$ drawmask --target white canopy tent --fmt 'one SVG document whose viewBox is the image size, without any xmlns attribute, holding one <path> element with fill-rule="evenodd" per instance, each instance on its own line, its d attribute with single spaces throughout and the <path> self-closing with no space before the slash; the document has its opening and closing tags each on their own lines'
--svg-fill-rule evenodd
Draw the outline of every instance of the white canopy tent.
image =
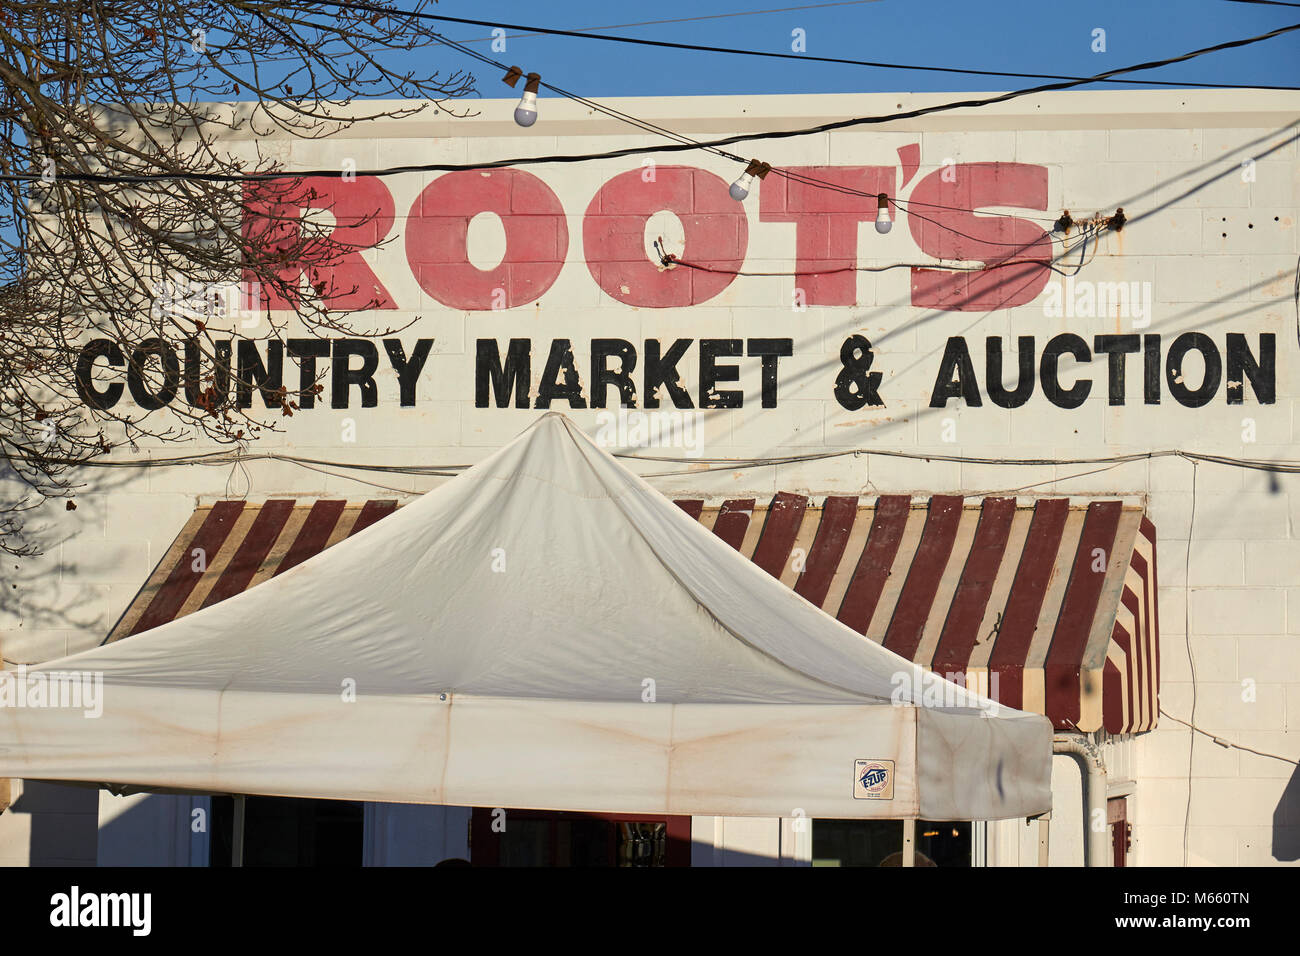
<svg viewBox="0 0 1300 956">
<path fill-rule="evenodd" d="M 5 677 L 11 694 L 30 704 L 34 684 L 56 687 L 59 672 L 102 675 L 102 715 L 92 718 L 72 707 L 0 707 L 0 776 L 98 782 L 148 788 L 435 804 L 646 813 L 970 820 L 1032 815 L 1050 810 L 1050 721 L 970 696 L 844 626 L 744 558 L 602 450 L 563 416 L 551 413 L 475 467 L 320 555 L 248 591 L 142 634 Z"/>
</svg>

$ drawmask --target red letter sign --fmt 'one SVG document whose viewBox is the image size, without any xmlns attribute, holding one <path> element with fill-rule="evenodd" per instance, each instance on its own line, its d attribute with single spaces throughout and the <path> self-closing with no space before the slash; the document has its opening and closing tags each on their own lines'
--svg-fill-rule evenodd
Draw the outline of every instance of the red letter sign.
<svg viewBox="0 0 1300 956">
<path fill-rule="evenodd" d="M 599 190 L 586 211 L 583 227 L 585 254 L 589 270 L 600 288 L 613 298 L 631 306 L 666 308 L 700 304 L 717 295 L 735 279 L 733 272 L 742 266 L 748 239 L 748 222 L 743 207 L 728 195 L 728 183 L 710 172 L 689 167 L 659 166 L 652 181 L 645 181 L 639 169 L 616 175 Z M 649 257 L 645 248 L 645 228 L 648 218 L 665 209 L 679 217 L 685 232 L 685 247 L 680 259 L 723 271 L 709 272 L 682 266 L 667 271 Z"/>
<path fill-rule="evenodd" d="M 968 211 L 991 206 L 1009 206 L 1038 210 L 1047 208 L 1048 171 L 1044 166 L 998 162 L 952 165 L 946 181 L 943 170 L 934 171 L 918 183 L 908 201 L 916 203 L 915 212 L 908 210 L 908 223 L 915 241 L 927 254 L 941 259 L 976 260 L 990 264 L 1013 259 L 1052 260 L 1052 242 L 1041 225 L 1014 217 L 981 215 Z M 1047 284 L 1050 271 L 1042 265 L 1031 263 L 963 273 L 913 268 L 912 273 L 912 305 L 949 311 L 987 311 L 1009 308 L 1031 302 Z"/>
<path fill-rule="evenodd" d="M 451 172 L 434 180 L 417 198 L 407 225 L 406 244 L 408 260 L 420 286 L 432 297 L 454 309 L 473 310 L 508 308 L 533 302 L 547 291 L 560 273 L 567 253 L 568 236 L 563 207 L 551 188 L 529 172 L 507 169 Z M 500 264 L 492 270 L 481 270 L 468 261 L 467 240 L 470 221 L 481 212 L 491 212 L 499 216 L 506 234 L 506 252 Z"/>
<path fill-rule="evenodd" d="M 773 174 L 764 179 L 760 191 L 760 218 L 763 222 L 796 222 L 796 288 L 803 290 L 803 302 L 808 305 L 851 306 L 856 304 L 857 273 L 849 270 L 857 266 L 858 223 L 875 220 L 878 207 L 877 195 L 881 192 L 894 195 L 896 172 L 893 166 L 825 166 L 821 167 L 791 167 L 787 172 L 856 191 L 851 194 Z"/>
<path fill-rule="evenodd" d="M 286 253 L 300 246 L 304 261 L 277 272 L 289 289 L 272 287 L 263 290 L 263 307 L 272 310 L 295 309 L 292 290 L 297 288 L 304 271 L 327 307 L 335 310 L 396 309 L 391 296 L 361 255 L 361 250 L 377 245 L 391 230 L 394 220 L 394 202 L 385 184 L 376 177 L 363 177 L 349 182 L 333 176 L 318 176 L 295 180 L 289 186 L 254 182 L 246 185 L 243 233 L 249 243 L 263 250 L 281 242 Z M 327 237 L 302 243 L 301 210 L 324 210 L 333 215 L 336 225 Z M 259 278 L 250 271 L 244 273 L 245 282 L 255 282 Z"/>
</svg>

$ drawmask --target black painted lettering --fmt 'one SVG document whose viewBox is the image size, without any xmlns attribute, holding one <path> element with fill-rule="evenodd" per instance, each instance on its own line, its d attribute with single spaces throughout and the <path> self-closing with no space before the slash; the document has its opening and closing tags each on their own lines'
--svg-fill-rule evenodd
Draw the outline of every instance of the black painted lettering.
<svg viewBox="0 0 1300 956">
<path fill-rule="evenodd" d="M 1228 381 L 1227 404 L 1240 404 L 1244 403 L 1245 383 L 1248 378 L 1259 404 L 1274 404 L 1276 400 L 1276 338 L 1274 333 L 1260 333 L 1260 355 L 1258 361 L 1251 352 L 1245 334 L 1229 332 L 1226 338 L 1227 374 Z"/>
<path fill-rule="evenodd" d="M 1108 334 L 1094 336 L 1093 350 L 1095 354 L 1108 356 L 1108 405 L 1113 406 L 1125 406 L 1126 378 L 1126 355 L 1141 352 L 1141 337 L 1136 334 Z"/>
<path fill-rule="evenodd" d="M 1003 339 L 999 336 L 986 337 L 986 389 L 990 399 L 995 405 L 1005 408 L 1015 408 L 1023 406 L 1032 395 L 1035 383 L 1034 357 L 1035 341 L 1034 336 L 1020 336 L 1017 340 L 1017 383 L 1014 389 L 1008 391 L 1003 384 L 1003 362 L 1002 351 Z"/>
<path fill-rule="evenodd" d="M 1144 404 L 1160 404 L 1161 400 L 1161 338 L 1159 334 L 1146 334 L 1143 338 L 1144 366 Z"/>
<path fill-rule="evenodd" d="M 700 345 L 699 408 L 738 408 L 743 406 L 743 392 L 738 390 L 717 390 L 718 382 L 734 382 L 739 380 L 740 367 L 733 365 L 716 365 L 719 357 L 737 357 L 743 355 L 743 342 L 739 339 L 701 339 Z"/>
<path fill-rule="evenodd" d="M 185 341 L 184 390 L 186 401 L 190 406 L 204 409 L 210 412 L 223 407 L 229 400 L 232 343 L 228 340 L 213 342 L 191 337 Z M 212 348 L 213 368 L 210 375 L 203 375 L 202 370 L 205 346 Z"/>
<path fill-rule="evenodd" d="M 249 408 L 252 404 L 252 391 L 255 387 L 261 394 L 265 407 L 280 409 L 283 399 L 283 342 L 270 340 L 267 344 L 267 362 L 263 364 L 255 341 L 241 340 L 237 343 L 237 365 L 236 404 L 238 408 Z"/>
<path fill-rule="evenodd" d="M 620 339 L 593 339 L 591 345 L 591 408 L 606 408 L 607 385 L 613 385 L 619 390 L 620 406 L 636 407 L 636 390 L 631 376 L 636 367 L 637 357 L 635 348 L 630 342 Z M 607 368 L 610 357 L 618 357 L 620 364 L 618 369 Z"/>
<path fill-rule="evenodd" d="M 1078 380 L 1070 389 L 1063 389 L 1059 380 L 1059 360 L 1062 355 L 1071 354 L 1078 363 L 1091 362 L 1091 353 L 1086 342 L 1077 334 L 1065 333 L 1054 337 L 1047 343 L 1040 361 L 1040 376 L 1044 394 L 1056 406 L 1069 409 L 1076 408 L 1083 404 L 1091 390 L 1092 382 L 1087 379 Z"/>
<path fill-rule="evenodd" d="M 419 377 L 430 353 L 434 340 L 430 338 L 420 338 L 416 342 L 409 360 L 406 356 L 404 348 L 400 339 L 384 339 L 383 343 L 391 365 L 398 376 L 399 384 L 399 403 L 401 407 L 413 407 L 416 403 L 416 389 Z"/>
<path fill-rule="evenodd" d="M 108 410 L 115 406 L 122 396 L 125 385 L 120 382 L 113 383 L 102 389 L 96 387 L 94 373 L 94 362 L 103 357 L 111 367 L 121 367 L 125 362 L 122 351 L 116 343 L 108 339 L 95 339 L 86 344 L 79 354 L 75 377 L 77 393 L 84 404 L 96 410 Z"/>
<path fill-rule="evenodd" d="M 950 398 L 960 398 L 969 407 L 982 407 L 982 401 L 974 368 L 964 336 L 955 336 L 948 339 L 935 382 L 929 406 L 942 409 Z"/>
<path fill-rule="evenodd" d="M 141 342 L 132 352 L 127 374 L 128 387 L 133 398 L 140 407 L 150 411 L 160 409 L 169 404 L 176 396 L 180 383 L 180 361 L 174 349 L 160 338 L 152 337 Z M 150 386 L 148 368 L 151 359 L 156 359 L 161 367 L 162 381 L 158 391 L 153 391 Z"/>
<path fill-rule="evenodd" d="M 317 360 L 330 357 L 332 345 L 328 339 L 307 338 L 286 340 L 287 354 L 298 361 L 300 371 L 299 382 L 300 396 L 298 400 L 301 409 L 315 409 L 317 377 Z"/>
<path fill-rule="evenodd" d="M 586 408 L 587 404 L 581 393 L 581 386 L 575 364 L 570 339 L 555 339 L 552 343 L 548 359 L 539 384 L 535 407 L 548 409 L 554 400 L 567 400 L 572 409 Z"/>
<path fill-rule="evenodd" d="M 662 343 L 656 339 L 648 339 L 645 344 L 645 354 L 643 400 L 644 408 L 660 408 L 658 389 L 662 384 L 666 389 L 675 408 L 694 408 L 690 395 L 680 383 L 680 377 L 676 366 L 691 345 L 691 339 L 677 339 L 665 354 L 661 354 Z"/>
<path fill-rule="evenodd" d="M 1222 378 L 1222 361 L 1219 351 L 1209 336 L 1199 332 L 1187 332 L 1177 337 L 1170 347 L 1165 364 L 1167 385 L 1171 394 L 1179 403 L 1187 407 L 1201 407 L 1209 403 L 1218 389 Z M 1205 369 L 1200 386 L 1194 390 L 1188 386 L 1184 369 L 1184 361 L 1188 353 L 1193 350 L 1199 351 L 1203 357 Z"/>
<path fill-rule="evenodd" d="M 337 409 L 349 408 L 350 387 L 355 385 L 361 389 L 362 408 L 376 407 L 378 403 L 378 389 L 373 377 L 378 367 L 378 350 L 373 342 L 366 339 L 339 339 L 334 341 L 331 370 L 331 407 Z M 362 359 L 362 367 L 355 369 L 351 368 L 351 360 L 354 356 Z"/>
<path fill-rule="evenodd" d="M 531 339 L 517 338 L 509 341 L 506 357 L 503 364 L 495 339 L 479 339 L 476 343 L 476 384 L 475 407 L 488 408 L 490 399 L 494 397 L 496 408 L 509 407 L 512 393 L 515 408 L 528 408 L 531 371 Z"/>
<path fill-rule="evenodd" d="M 793 338 L 776 338 L 747 339 L 747 356 L 761 358 L 761 407 L 766 408 L 776 407 L 778 403 L 778 363 L 780 357 L 790 357 L 793 353 Z"/>
</svg>

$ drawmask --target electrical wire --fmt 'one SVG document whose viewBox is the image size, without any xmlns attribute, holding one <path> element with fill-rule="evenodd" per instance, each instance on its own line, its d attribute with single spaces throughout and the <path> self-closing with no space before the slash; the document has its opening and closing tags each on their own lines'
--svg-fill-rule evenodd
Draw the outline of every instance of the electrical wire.
<svg viewBox="0 0 1300 956">
<path fill-rule="evenodd" d="M 717 149 L 737 143 L 791 138 L 869 125 L 876 125 L 959 109 L 969 109 L 992 105 L 1039 93 L 1069 89 L 1086 83 L 1099 82 L 1121 74 L 1153 69 L 1216 52 L 1251 45 L 1300 29 L 1299 22 L 1254 36 L 1220 43 L 1174 57 L 1117 68 L 1088 78 L 1041 85 L 981 98 L 953 101 L 892 113 L 850 118 L 803 128 L 738 134 L 708 141 L 691 141 L 620 149 L 594 153 L 519 157 L 459 164 L 447 163 L 416 164 L 367 170 L 355 170 L 355 176 L 380 177 L 419 172 L 448 172 L 543 164 L 565 164 L 698 149 Z M 81 173 L 56 173 L 64 180 L 105 183 L 142 183 L 164 181 L 214 182 L 231 183 L 297 179 L 314 176 L 339 177 L 339 169 L 227 173 L 173 172 L 134 175 Z M 0 181 L 38 181 L 42 173 L 2 173 Z M 365 4 L 347 4 L 339 2 L 331 6 L 392 14 L 392 10 Z M 455 46 L 456 42 L 441 37 L 440 41 Z"/>
<path fill-rule="evenodd" d="M 1067 277 L 1078 275 L 1085 264 L 1089 240 L 1099 234 L 1100 228 L 1083 233 L 1081 240 L 1061 251 L 1060 259 L 1081 246 L 1080 261 L 1070 272 L 1055 265 L 1055 260 L 1043 259 L 1012 259 L 998 260 L 973 266 L 948 263 L 941 260 L 928 263 L 892 263 L 880 266 L 844 266 L 827 269 L 772 271 L 740 270 L 714 267 L 681 259 L 667 252 L 662 239 L 657 239 L 651 244 L 660 258 L 660 264 L 667 268 L 680 266 L 698 271 L 742 277 L 792 277 L 821 276 L 855 272 L 880 273 L 900 268 L 942 270 L 956 272 L 982 272 L 1010 266 L 1027 265 L 1038 265 Z M 1005 243 L 997 243 L 990 240 L 991 244 L 1008 245 Z M 955 230 L 958 235 L 966 235 Z"/>
<path fill-rule="evenodd" d="M 730 19 L 745 16 L 752 16 L 776 13 L 797 12 L 834 7 L 857 6 L 869 3 L 881 2 L 879 0 L 838 0 L 838 2 L 811 4 L 761 10 L 752 10 L 679 18 L 635 22 L 604 26 L 584 28 L 586 32 L 628 28 L 698 22 L 707 20 Z M 548 35 L 544 33 L 525 33 L 504 36 L 500 39 L 516 39 Z M 498 37 L 484 37 L 461 42 L 494 42 Z"/>
<path fill-rule="evenodd" d="M 376 5 L 335 0 L 324 0 L 325 5 L 362 12 L 383 12 L 392 16 L 478 26 L 529 31 L 538 36 L 556 36 L 698 52 L 857 66 L 881 69 L 904 70 L 1025 79 L 1047 79 L 1072 81 L 1080 83 L 1099 82 L 1096 78 L 1057 74 L 1001 71 L 919 64 L 908 64 L 811 55 L 791 52 L 767 51 L 706 45 L 623 36 L 612 36 L 589 32 L 447 16 L 417 11 L 386 10 Z M 1242 89 L 1241 84 L 1229 84 L 1143 80 L 1110 80 L 1117 84 L 1152 86 L 1171 86 L 1204 88 Z M 1300 88 L 1293 86 L 1252 86 L 1251 89 L 1295 90 Z M 482 42 L 477 40 L 460 42 Z"/>
<path fill-rule="evenodd" d="M 658 134 L 682 144 L 691 144 L 721 157 L 742 164 L 748 162 L 744 157 L 702 144 L 697 140 L 574 93 L 539 79 L 539 85 L 577 102 L 644 131 Z M 847 195 L 875 199 L 877 195 L 836 183 L 831 183 L 813 176 L 778 167 L 772 167 L 771 171 L 789 180 Z M 988 244 L 1012 246 L 1022 251 L 1042 240 L 1040 235 L 1027 243 L 1006 243 L 995 240 L 982 240 L 917 213 L 910 213 L 925 221 L 973 241 L 982 241 Z M 438 37 L 439 41 L 503 72 L 510 69 L 506 64 L 481 53 L 467 48 L 461 43 Z M 1056 241 L 1055 237 L 1045 231 L 1044 234 Z M 962 210 L 972 213 L 976 210 Z"/>
<path fill-rule="evenodd" d="M 887 196 L 888 203 L 923 220 L 974 241 L 1018 247 L 1024 249 L 1038 242 L 1042 237 L 1036 237 L 1028 243 L 1004 243 L 994 240 L 987 240 L 961 233 L 951 227 L 911 211 L 909 207 L 914 204 L 954 211 L 976 213 L 981 210 L 912 200 L 904 200 Z M 881 194 L 873 193 L 836 183 L 832 183 L 804 173 L 797 173 L 787 168 L 772 166 L 770 172 L 778 175 L 785 179 L 850 196 L 875 200 Z M 1018 214 L 1018 218 L 1050 223 L 1055 223 L 1056 219 Z M 1045 231 L 1055 241 L 1066 241 L 1064 236 L 1058 239 Z"/>
<path fill-rule="evenodd" d="M 1250 459 L 1170 449 L 1106 456 L 1062 458 L 1001 458 L 901 451 L 873 448 L 855 448 L 824 452 L 812 452 L 781 456 L 746 458 L 655 456 L 626 452 L 615 453 L 616 458 L 652 464 L 677 464 L 693 466 L 672 474 L 694 474 L 702 470 L 699 466 L 716 466 L 718 470 L 736 470 L 813 462 L 843 457 L 878 456 L 920 461 L 1007 466 L 1043 467 L 1065 465 L 1125 464 L 1139 461 L 1173 457 L 1193 461 L 1284 474 L 1300 474 L 1300 460 L 1282 459 Z M 9 460 L 58 466 L 116 469 L 173 467 L 188 465 L 226 466 L 238 462 L 270 461 L 393 474 L 453 477 L 471 464 L 397 465 L 334 461 L 270 452 L 249 453 L 238 449 L 159 458 L 127 460 L 61 458 L 16 452 L 6 456 Z"/>
<path fill-rule="evenodd" d="M 1300 765 L 1300 761 L 1276 754 L 1260 751 L 1231 741 L 1198 727 L 1171 714 L 1162 707 L 1159 712 L 1163 716 L 1195 732 L 1210 738 L 1215 744 L 1228 749 L 1236 749 L 1263 757 L 1277 760 L 1294 766 Z"/>
</svg>

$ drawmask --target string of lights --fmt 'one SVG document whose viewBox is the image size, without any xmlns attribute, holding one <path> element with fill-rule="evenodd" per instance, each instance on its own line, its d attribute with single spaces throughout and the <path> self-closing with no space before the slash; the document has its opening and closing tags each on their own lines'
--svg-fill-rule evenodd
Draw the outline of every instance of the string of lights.
<svg viewBox="0 0 1300 956">
<path fill-rule="evenodd" d="M 1061 275 L 1076 276 L 1086 263 L 1088 243 L 1102 231 L 1099 226 L 1085 231 L 1075 243 L 1063 250 L 1056 259 L 1028 259 L 1012 258 L 974 265 L 966 265 L 939 260 L 928 263 L 892 263 L 875 266 L 844 266 L 826 269 L 815 269 L 800 271 L 768 271 L 725 269 L 681 259 L 667 252 L 661 238 L 652 243 L 660 259 L 660 264 L 668 268 L 680 266 L 698 271 L 745 277 L 773 277 L 820 276 L 854 272 L 884 272 L 899 268 L 918 269 L 937 269 L 956 272 L 982 272 L 1011 266 L 1032 265 L 1041 266 Z M 1057 266 L 1056 263 L 1081 246 L 1080 261 L 1068 271 Z"/>
<path fill-rule="evenodd" d="M 969 109 L 992 105 L 1039 93 L 1063 90 L 1128 73 L 1154 69 L 1221 51 L 1246 46 L 1299 30 L 1299 23 L 1280 27 L 1259 35 L 1224 42 L 1176 56 L 1114 69 L 1087 78 L 1040 85 L 985 97 L 947 102 L 890 113 L 848 118 L 803 128 L 742 133 L 707 141 L 687 141 L 580 154 L 559 154 L 480 161 L 472 163 L 440 163 L 418 164 L 355 171 L 356 176 L 379 177 L 428 172 L 447 172 L 545 164 L 567 164 L 699 149 L 719 149 L 736 143 L 791 138 L 863 126 L 884 124 L 959 109 Z M 338 169 L 305 169 L 292 171 L 274 170 L 227 173 L 186 172 L 144 173 L 133 175 L 55 172 L 67 180 L 106 183 L 141 183 L 165 181 L 224 182 L 231 183 L 299 179 L 314 176 L 339 176 Z M 0 181 L 38 181 L 42 173 L 0 173 Z M 395 11 L 366 4 L 331 3 L 336 6 L 391 14 Z M 463 50 L 465 45 L 442 38 L 447 43 Z M 726 158 L 743 162 L 742 158 L 731 154 Z"/>
<path fill-rule="evenodd" d="M 542 81 L 539 75 L 530 72 L 520 104 L 515 111 L 516 122 L 525 127 L 531 127 L 537 120 L 537 92 L 540 87 L 545 87 L 563 96 L 641 130 L 658 134 L 682 144 L 691 144 L 728 160 L 744 163 L 745 158 L 709 146 L 682 134 Z M 805 174 L 750 159 L 743 174 L 729 187 L 732 198 L 742 202 L 747 198 L 755 177 L 760 179 L 773 172 L 789 180 L 843 194 L 879 200 L 876 230 L 883 234 L 888 233 L 893 225 L 886 210 L 891 203 L 898 208 L 898 201 L 892 200 L 884 193 L 874 194 Z M 439 38 L 441 42 L 465 53 L 475 59 L 505 72 L 504 82 L 513 88 L 524 75 L 521 68 L 505 64 L 477 51 L 465 47 L 462 43 Z M 1041 240 L 1041 235 L 1023 243 L 1010 243 L 989 239 L 980 239 L 918 213 L 910 213 L 920 219 L 965 238 L 990 244 L 1008 246 L 1023 251 Z M 1044 231 L 1054 241 L 1065 242 L 1065 236 L 1058 237 Z"/>
</svg>

